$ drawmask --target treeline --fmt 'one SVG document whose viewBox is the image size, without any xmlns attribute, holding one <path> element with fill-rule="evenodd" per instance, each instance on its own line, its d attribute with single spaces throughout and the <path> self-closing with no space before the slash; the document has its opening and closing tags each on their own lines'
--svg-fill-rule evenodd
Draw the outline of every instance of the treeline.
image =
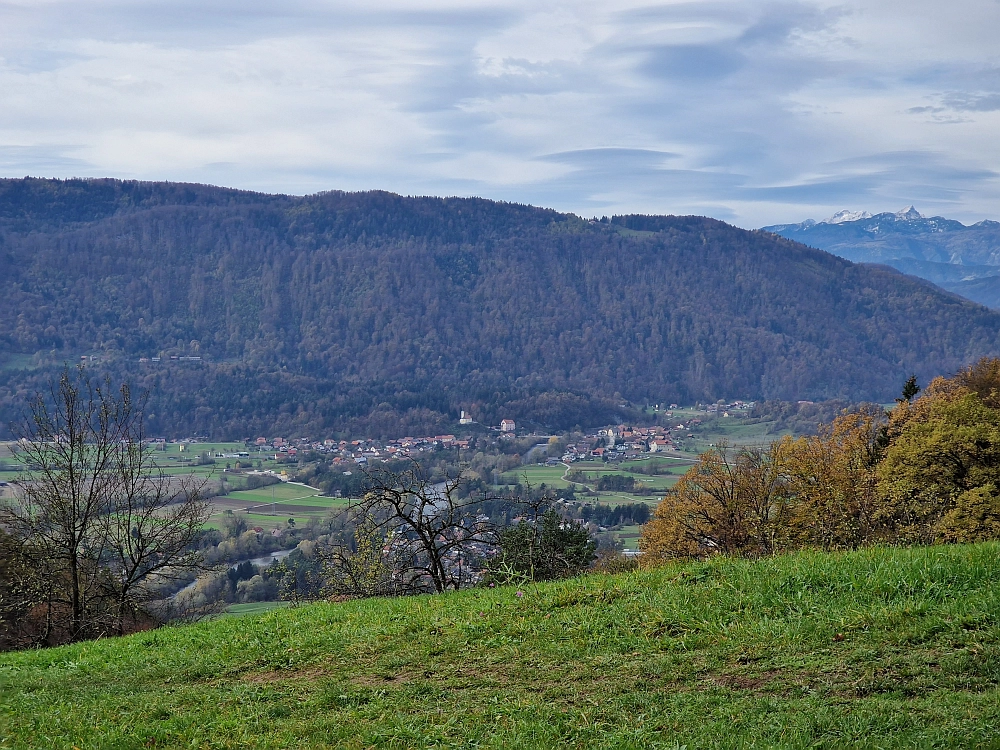
<svg viewBox="0 0 1000 750">
<path fill-rule="evenodd" d="M 592 504 L 587 503 L 568 513 L 569 516 L 591 523 L 606 527 L 613 527 L 623 525 L 639 525 L 647 523 L 651 514 L 650 507 L 645 503 L 628 503 L 612 506 L 600 503 Z"/>
<path fill-rule="evenodd" d="M 547 210 L 475 199 L 406 198 L 386 193 L 332 193 L 296 198 L 173 184 L 96 181 L 7 180 L 0 182 L 0 366 L 0 424 L 63 362 L 92 354 L 91 367 L 150 390 L 149 431 L 165 435 L 200 434 L 236 439 L 256 434 L 362 433 L 383 436 L 444 431 L 463 408 L 487 425 L 508 417 L 526 425 L 564 430 L 639 419 L 632 407 L 664 401 L 687 403 L 728 398 L 778 399 L 885 398 L 901 365 L 925 378 L 1000 348 L 1000 316 L 891 272 L 863 267 L 776 237 L 697 217 L 623 217 L 605 224 Z"/>
<path fill-rule="evenodd" d="M 603 475 L 599 477 L 596 483 L 596 489 L 599 491 L 624 492 L 631 492 L 635 490 L 636 486 L 636 480 L 634 477 L 616 474 L 612 475 Z"/>
<path fill-rule="evenodd" d="M 677 557 L 700 557 L 716 553 L 757 556 L 803 547 L 847 549 L 873 544 L 922 544 L 977 541 L 1000 538 L 1000 360 L 985 358 L 951 378 L 936 378 L 919 398 L 915 379 L 911 377 L 891 413 L 875 405 L 842 414 L 816 435 L 794 439 L 787 437 L 766 448 L 748 448 L 732 451 L 721 445 L 706 453 L 664 498 L 639 540 L 648 562 Z"/>
</svg>

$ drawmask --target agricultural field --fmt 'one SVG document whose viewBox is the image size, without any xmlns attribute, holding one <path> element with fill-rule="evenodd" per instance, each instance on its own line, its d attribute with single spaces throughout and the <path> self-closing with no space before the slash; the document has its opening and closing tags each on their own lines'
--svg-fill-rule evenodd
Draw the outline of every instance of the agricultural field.
<svg viewBox="0 0 1000 750">
<path fill-rule="evenodd" d="M 37 369 L 40 365 L 35 355 L 22 353 L 5 353 L 0 356 L 0 370 L 6 371 L 23 370 L 32 370 Z"/>
<path fill-rule="evenodd" d="M 693 459 L 655 457 L 617 464 L 607 464 L 597 461 L 578 461 L 568 465 L 560 464 L 556 466 L 534 465 L 524 466 L 501 475 L 501 481 L 507 484 L 528 483 L 537 488 L 543 484 L 556 490 L 565 489 L 571 486 L 581 487 L 581 483 L 573 483 L 564 478 L 572 472 L 581 472 L 587 479 L 586 488 L 593 490 L 598 479 L 608 475 L 630 477 L 657 492 L 652 495 L 635 495 L 624 492 L 602 491 L 587 497 L 587 501 L 615 505 L 642 501 L 655 507 L 661 493 L 676 484 L 677 479 L 693 465 Z M 670 474 L 649 475 L 630 472 L 629 468 L 646 467 L 652 464 L 659 466 Z"/>
<path fill-rule="evenodd" d="M 1000 544 L 874 549 L 845 553 L 803 552 L 751 561 L 721 558 L 617 575 L 590 575 L 556 582 L 434 595 L 312 604 L 55 648 L 0 654 L 0 747 L 427 748 L 748 748 L 900 748 L 997 747 L 1000 730 Z"/>
<path fill-rule="evenodd" d="M 501 475 L 501 481 L 505 484 L 529 484 L 537 487 L 543 483 L 548 487 L 559 489 L 566 489 L 572 484 L 562 478 L 568 471 L 566 465 L 560 464 L 555 466 L 535 465 L 523 466 Z M 570 464 L 574 467 L 578 464 Z"/>
<path fill-rule="evenodd" d="M 234 468 L 237 462 L 256 468 L 259 462 L 262 469 L 274 469 L 279 466 L 273 459 L 273 453 L 262 453 L 252 449 L 247 449 L 243 443 L 165 443 L 165 450 L 153 450 L 153 456 L 156 463 L 166 474 L 181 474 L 185 473 L 206 476 L 217 476 L 226 468 Z M 233 454 L 248 451 L 250 458 L 215 458 L 215 453 Z M 197 465 L 201 454 L 207 454 L 214 463 Z"/>
<path fill-rule="evenodd" d="M 775 433 L 770 431 L 772 423 L 745 424 L 740 418 L 725 418 L 721 417 L 713 420 L 702 428 L 696 428 L 695 437 L 687 440 L 685 444 L 686 452 L 691 455 L 696 456 L 713 446 L 717 443 L 724 440 L 734 447 L 767 445 L 789 433 L 785 431 Z"/>
<path fill-rule="evenodd" d="M 625 550 L 634 551 L 638 549 L 638 540 L 641 534 L 642 527 L 639 525 L 632 525 L 628 526 L 624 526 L 615 531 L 614 535 L 622 544 Z"/>
<path fill-rule="evenodd" d="M 286 524 L 290 518 L 297 524 L 303 524 L 314 518 L 322 518 L 332 509 L 347 508 L 348 499 L 321 496 L 319 489 L 296 483 L 287 482 L 252 490 L 235 491 L 212 499 L 212 513 L 205 527 L 220 529 L 229 512 L 241 514 L 249 525 L 267 528 Z"/>
<path fill-rule="evenodd" d="M 192 444 L 166 443 L 164 451 L 156 450 L 151 451 L 154 463 L 165 474 L 171 476 L 193 475 L 203 477 L 221 478 L 224 469 L 229 465 L 233 469 L 237 461 L 241 461 L 247 466 L 257 467 L 258 461 L 261 468 L 279 471 L 288 465 L 276 463 L 273 459 L 273 453 L 260 453 L 246 448 L 243 443 L 196 443 Z M 15 443 L 8 441 L 0 442 L 0 480 L 7 471 L 17 472 L 24 468 L 14 462 L 13 449 Z M 236 453 L 238 452 L 250 452 L 250 458 L 211 458 L 215 463 L 197 464 L 201 454 L 206 453 L 211 457 L 216 453 Z"/>
<path fill-rule="evenodd" d="M 600 503 L 611 506 L 642 502 L 655 509 L 665 491 L 674 485 L 682 474 L 694 464 L 692 459 L 683 460 L 657 457 L 622 463 L 618 465 L 598 462 L 583 461 L 570 464 L 570 471 L 583 473 L 590 484 L 582 485 L 578 483 L 574 485 L 578 490 L 577 499 L 583 502 Z M 544 484 L 557 492 L 574 484 L 562 478 L 568 470 L 565 465 L 554 466 L 532 465 L 502 475 L 501 479 L 511 484 L 519 482 L 524 484 L 526 480 L 533 486 L 538 487 Z M 593 490 L 599 478 L 606 475 L 630 477 L 654 490 L 654 494 L 635 494 L 624 492 L 600 491 L 592 495 L 579 493 L 581 486 Z M 636 550 L 641 526 L 626 526 L 611 530 L 612 535 L 628 550 Z M 636 474 L 626 470 L 632 467 L 648 467 L 651 463 L 671 473 L 654 475 Z"/>
</svg>

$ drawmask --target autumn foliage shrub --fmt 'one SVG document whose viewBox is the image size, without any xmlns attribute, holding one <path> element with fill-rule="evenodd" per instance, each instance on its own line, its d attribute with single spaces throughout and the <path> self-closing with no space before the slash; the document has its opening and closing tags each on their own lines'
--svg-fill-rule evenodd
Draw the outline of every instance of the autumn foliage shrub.
<svg viewBox="0 0 1000 750">
<path fill-rule="evenodd" d="M 665 559 L 704 557 L 714 553 L 751 557 L 800 548 L 850 549 L 872 544 L 923 544 L 978 541 L 1000 538 L 1000 359 L 984 359 L 951 378 L 936 378 L 919 399 L 912 378 L 891 412 L 872 405 L 840 416 L 814 436 L 782 439 L 767 447 L 744 447 L 733 451 L 723 443 L 707 452 L 663 499 L 639 539 L 646 565 Z"/>
</svg>

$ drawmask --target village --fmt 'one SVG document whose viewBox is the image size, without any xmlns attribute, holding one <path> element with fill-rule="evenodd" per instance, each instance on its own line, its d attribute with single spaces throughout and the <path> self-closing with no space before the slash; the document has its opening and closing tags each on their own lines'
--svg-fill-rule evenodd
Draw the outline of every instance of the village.
<svg viewBox="0 0 1000 750">
<path fill-rule="evenodd" d="M 245 440 L 243 450 L 216 450 L 212 458 L 233 459 L 261 459 L 283 463 L 295 463 L 307 454 L 324 458 L 333 466 L 349 470 L 356 465 L 397 460 L 419 460 L 428 454 L 442 450 L 481 450 L 487 445 L 497 445 L 502 448 L 505 442 L 533 440 L 541 447 L 554 437 L 562 438 L 560 455 L 539 457 L 538 463 L 568 464 L 580 461 L 598 461 L 612 463 L 635 460 L 650 454 L 687 453 L 684 442 L 695 437 L 694 431 L 708 418 L 744 416 L 753 408 L 754 402 L 737 400 L 732 402 L 704 405 L 683 409 L 674 404 L 659 413 L 667 423 L 648 426 L 612 425 L 578 434 L 563 436 L 520 430 L 514 420 L 505 418 L 497 425 L 488 427 L 477 424 L 475 430 L 459 437 L 455 434 L 408 436 L 396 439 L 361 438 L 357 439 L 261 437 Z M 197 453 L 199 443 L 209 443 L 208 439 L 192 437 L 175 440 L 160 438 L 150 441 L 155 449 L 164 450 L 169 442 L 178 444 L 181 452 Z M 463 410 L 458 424 L 466 426 L 475 424 Z"/>
</svg>

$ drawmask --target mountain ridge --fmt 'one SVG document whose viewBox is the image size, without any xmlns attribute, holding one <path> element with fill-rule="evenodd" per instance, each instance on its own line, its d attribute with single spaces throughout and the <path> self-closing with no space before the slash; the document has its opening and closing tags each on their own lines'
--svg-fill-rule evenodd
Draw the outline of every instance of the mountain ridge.
<svg viewBox="0 0 1000 750">
<path fill-rule="evenodd" d="M 898 212 L 872 215 L 865 211 L 840 211 L 822 222 L 808 220 L 795 224 L 771 225 L 762 229 L 857 262 L 888 265 L 905 273 L 918 276 L 971 300 L 995 309 L 1000 308 L 1000 222 L 985 220 L 969 225 L 939 216 L 925 217 L 911 206 Z"/>
<path fill-rule="evenodd" d="M 245 437 L 251 434 L 357 432 L 384 435 L 448 428 L 463 408 L 486 424 L 506 416 L 555 429 L 628 418 L 628 403 L 713 401 L 719 398 L 891 398 L 911 371 L 923 378 L 956 370 L 979 356 L 1000 352 L 1000 315 L 889 271 L 860 266 L 765 232 L 742 230 L 705 217 L 622 216 L 600 223 L 547 209 L 471 198 L 408 198 L 384 192 L 279 196 L 169 183 L 0 180 L 0 418 L 12 419 L 25 395 L 38 388 L 65 362 L 86 361 L 93 371 L 127 378 L 150 392 L 149 428 L 156 433 Z"/>
</svg>

